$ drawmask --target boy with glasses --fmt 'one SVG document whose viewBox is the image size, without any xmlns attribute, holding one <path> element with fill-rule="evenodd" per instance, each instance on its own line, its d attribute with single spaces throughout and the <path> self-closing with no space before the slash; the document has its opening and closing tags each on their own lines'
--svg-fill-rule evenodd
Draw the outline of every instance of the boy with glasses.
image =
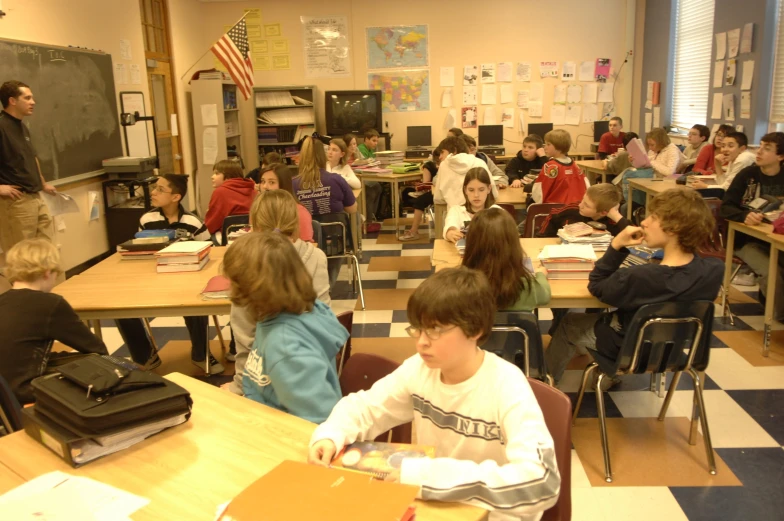
<svg viewBox="0 0 784 521">
<path fill-rule="evenodd" d="M 426 500 L 463 502 L 491 510 L 490 519 L 510 518 L 537 519 L 558 500 L 560 481 L 552 440 L 535 397 L 525 376 L 519 368 L 480 348 L 491 332 L 495 311 L 495 299 L 485 275 L 475 270 L 459 267 L 441 271 L 425 280 L 408 301 L 409 334 L 417 340 L 417 354 L 404 362 L 397 370 L 374 384 L 370 390 L 349 395 L 338 402 L 328 419 L 316 429 L 311 440 L 309 462 L 328 466 L 339 449 L 358 440 L 371 440 L 395 426 L 413 421 L 418 443 L 435 447 L 436 458 L 403 458 L 399 471 L 392 472 L 388 480 L 421 487 L 417 497 Z"/>
<path fill-rule="evenodd" d="M 687 145 L 683 151 L 683 158 L 678 168 L 679 172 L 686 172 L 691 170 L 694 166 L 701 151 L 708 143 L 710 136 L 710 130 L 707 126 L 700 124 L 696 124 L 688 131 L 687 141 Z"/>
</svg>

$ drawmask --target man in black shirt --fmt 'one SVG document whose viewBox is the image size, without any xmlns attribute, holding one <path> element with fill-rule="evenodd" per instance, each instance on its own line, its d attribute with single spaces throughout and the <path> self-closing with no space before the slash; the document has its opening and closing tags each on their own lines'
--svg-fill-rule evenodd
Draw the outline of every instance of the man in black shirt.
<svg viewBox="0 0 784 521">
<path fill-rule="evenodd" d="M 6 252 L 15 244 L 24 239 L 40 237 L 52 240 L 53 236 L 52 218 L 40 194 L 41 190 L 54 195 L 57 190 L 43 179 L 29 131 L 22 121 L 24 117 L 32 115 L 35 104 L 30 88 L 20 81 L 7 81 L 0 86 L 0 100 L 4 109 L 0 114 L 0 248 Z"/>
</svg>

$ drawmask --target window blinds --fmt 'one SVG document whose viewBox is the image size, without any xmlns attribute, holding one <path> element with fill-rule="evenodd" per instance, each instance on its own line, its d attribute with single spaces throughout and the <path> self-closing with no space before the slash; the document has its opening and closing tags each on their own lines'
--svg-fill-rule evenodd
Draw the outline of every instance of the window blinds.
<svg viewBox="0 0 784 521">
<path fill-rule="evenodd" d="M 705 125 L 708 113 L 713 33 L 713 27 L 715 0 L 679 0 L 676 12 L 676 27 L 673 93 L 673 110 L 672 125 L 687 129 L 698 123 Z M 784 96 L 782 96 L 782 108 L 784 108 Z"/>
<path fill-rule="evenodd" d="M 777 33 L 775 52 L 775 58 L 774 73 L 772 85 L 771 118 L 771 123 L 784 123 L 784 35 L 782 29 L 782 24 L 784 21 L 784 1 L 779 0 L 778 4 Z"/>
</svg>

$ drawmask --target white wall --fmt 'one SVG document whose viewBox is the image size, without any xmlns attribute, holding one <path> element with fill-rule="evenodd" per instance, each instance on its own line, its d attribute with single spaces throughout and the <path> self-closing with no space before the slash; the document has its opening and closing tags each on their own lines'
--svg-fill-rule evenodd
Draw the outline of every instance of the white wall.
<svg viewBox="0 0 784 521">
<path fill-rule="evenodd" d="M 115 85 L 117 92 L 124 90 L 143 91 L 149 111 L 149 98 L 139 6 L 138 0 L 3 0 L 3 10 L 8 14 L 0 20 L 0 34 L 3 38 L 63 46 L 75 46 L 102 50 L 112 55 L 113 63 L 138 64 L 141 70 L 141 85 Z M 74 197 L 82 210 L 79 214 L 69 214 L 63 219 L 66 229 L 56 234 L 56 241 L 61 249 L 62 267 L 67 270 L 107 251 L 108 243 L 102 205 L 100 220 L 88 221 L 87 191 L 102 191 L 99 180 L 85 184 L 79 183 L 73 188 L 63 187 L 63 191 Z M 132 56 L 130 61 L 120 59 L 120 39 L 130 40 Z"/>
</svg>

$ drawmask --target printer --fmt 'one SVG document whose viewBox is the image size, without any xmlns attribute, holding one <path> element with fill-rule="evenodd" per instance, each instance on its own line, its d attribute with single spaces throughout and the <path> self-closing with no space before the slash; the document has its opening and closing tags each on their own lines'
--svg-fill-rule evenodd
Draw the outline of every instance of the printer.
<svg viewBox="0 0 784 521">
<path fill-rule="evenodd" d="M 124 156 L 102 160 L 103 169 L 109 174 L 110 178 L 139 178 L 152 176 L 157 163 L 157 156 L 139 157 L 130 157 Z"/>
</svg>

